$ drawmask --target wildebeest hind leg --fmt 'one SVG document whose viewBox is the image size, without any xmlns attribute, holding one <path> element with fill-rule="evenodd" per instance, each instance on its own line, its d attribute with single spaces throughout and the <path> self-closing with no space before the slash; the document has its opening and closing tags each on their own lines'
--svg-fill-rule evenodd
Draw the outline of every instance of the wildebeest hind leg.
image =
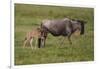
<svg viewBox="0 0 100 69">
<path fill-rule="evenodd" d="M 64 42 L 64 40 L 67 38 L 64 37 L 60 44 L 60 46 L 62 46 Z"/>
<path fill-rule="evenodd" d="M 72 44 L 72 42 L 70 38 L 70 36 L 68 36 L 69 43 Z"/>
</svg>

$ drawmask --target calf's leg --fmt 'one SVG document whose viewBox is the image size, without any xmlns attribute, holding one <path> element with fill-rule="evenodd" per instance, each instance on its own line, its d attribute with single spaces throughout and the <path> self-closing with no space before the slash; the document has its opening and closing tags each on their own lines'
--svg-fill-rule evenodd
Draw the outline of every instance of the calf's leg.
<svg viewBox="0 0 100 69">
<path fill-rule="evenodd" d="M 24 48 L 26 44 L 28 41 L 29 40 L 25 40 L 23 45 L 23 49 Z"/>
<path fill-rule="evenodd" d="M 30 45 L 33 51 L 33 44 L 32 46 L 33 38 L 31 38 L 30 41 Z"/>
</svg>

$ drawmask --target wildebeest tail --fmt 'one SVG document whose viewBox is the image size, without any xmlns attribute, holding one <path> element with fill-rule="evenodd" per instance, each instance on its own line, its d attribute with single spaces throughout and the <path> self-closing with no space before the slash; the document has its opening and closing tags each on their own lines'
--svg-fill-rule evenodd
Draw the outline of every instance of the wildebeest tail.
<svg viewBox="0 0 100 69">
<path fill-rule="evenodd" d="M 84 24 L 85 23 L 81 22 L 81 30 L 80 34 L 83 35 L 84 33 Z"/>
</svg>

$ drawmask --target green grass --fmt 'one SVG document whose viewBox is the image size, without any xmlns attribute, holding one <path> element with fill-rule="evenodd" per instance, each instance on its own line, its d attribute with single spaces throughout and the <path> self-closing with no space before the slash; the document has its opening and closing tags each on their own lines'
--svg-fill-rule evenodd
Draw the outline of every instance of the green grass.
<svg viewBox="0 0 100 69">
<path fill-rule="evenodd" d="M 48 6 L 31 5 L 25 4 L 15 4 L 15 37 L 14 41 L 15 43 L 14 50 L 15 55 L 14 57 L 15 65 L 33 64 L 37 64 L 54 63 L 72 62 L 87 61 L 93 61 L 94 59 L 94 22 L 94 9 L 92 8 L 84 8 L 66 7 Z M 45 19 L 60 19 L 65 17 L 77 19 L 81 19 L 87 21 L 87 23 L 85 27 L 85 34 L 83 35 L 77 35 L 79 36 L 72 35 L 71 39 L 73 43 L 72 45 L 69 44 L 68 39 L 65 40 L 63 45 L 62 46 L 58 45 L 60 44 L 63 37 L 55 37 L 50 34 L 49 34 L 47 39 L 46 46 L 45 48 L 39 48 L 32 50 L 31 50 L 30 46 L 26 48 L 23 49 L 23 41 L 25 37 L 26 33 L 27 32 L 32 30 L 32 28 L 35 28 L 40 26 L 42 20 Z M 33 44 L 34 46 L 34 41 Z"/>
</svg>

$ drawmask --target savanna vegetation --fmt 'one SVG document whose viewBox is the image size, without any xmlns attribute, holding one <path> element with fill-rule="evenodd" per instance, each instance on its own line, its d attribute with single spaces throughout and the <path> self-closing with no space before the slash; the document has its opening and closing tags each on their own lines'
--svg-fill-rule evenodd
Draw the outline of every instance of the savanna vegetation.
<svg viewBox="0 0 100 69">
<path fill-rule="evenodd" d="M 28 4 L 15 4 L 14 7 L 15 7 L 14 12 L 15 21 L 14 24 L 15 25 L 14 32 L 15 32 L 14 37 L 14 61 L 15 65 L 20 65 L 33 64 L 37 64 L 54 63 L 73 62 L 86 61 L 93 61 L 94 59 L 94 10 L 93 8 L 89 8 L 71 7 L 67 7 L 49 6 L 34 5 Z M 47 39 L 45 48 L 39 48 L 31 50 L 30 46 L 23 48 L 23 41 L 27 32 L 33 30 L 31 29 L 36 28 L 40 26 L 42 20 L 45 19 L 61 19 L 67 17 L 73 19 L 79 19 L 84 20 L 88 23 L 85 24 L 85 34 L 83 35 L 73 34 L 71 38 L 73 44 L 71 46 L 67 38 L 60 47 L 60 45 L 59 45 L 61 41 L 63 38 L 62 36 L 58 37 L 55 37 L 50 34 L 49 34 Z M 34 46 L 34 41 L 33 44 Z"/>
</svg>

